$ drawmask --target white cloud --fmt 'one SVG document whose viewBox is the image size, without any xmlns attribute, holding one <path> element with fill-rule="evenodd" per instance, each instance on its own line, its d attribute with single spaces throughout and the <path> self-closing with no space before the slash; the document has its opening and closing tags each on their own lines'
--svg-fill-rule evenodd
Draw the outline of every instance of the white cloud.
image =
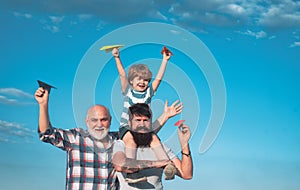
<svg viewBox="0 0 300 190">
<path fill-rule="evenodd" d="M 33 98 L 33 95 L 30 94 L 19 89 L 13 88 L 0 88 L 0 93 L 3 94 L 8 95 L 12 95 L 18 97 Z"/>
<path fill-rule="evenodd" d="M 273 35 L 274 36 L 270 36 L 269 39 L 272 40 L 270 39 L 275 39 L 277 37 Z"/>
<path fill-rule="evenodd" d="M 17 104 L 17 100 L 15 99 L 11 99 L 4 96 L 0 95 L 0 103 L 5 104 Z"/>
<path fill-rule="evenodd" d="M 0 132 L 1 136 L 0 138 L 0 142 L 24 142 L 23 140 L 27 140 L 25 142 L 27 142 L 34 138 L 35 135 L 36 137 L 36 131 L 28 128 L 24 127 L 24 125 L 22 124 L 0 120 Z"/>
<path fill-rule="evenodd" d="M 50 25 L 46 25 L 42 28 L 49 31 L 53 33 L 56 33 L 60 31 L 60 30 L 58 26 Z"/>
<path fill-rule="evenodd" d="M 295 42 L 289 46 L 292 48 L 295 47 L 300 47 L 300 41 L 296 41 L 298 42 Z"/>
<path fill-rule="evenodd" d="M 33 99 L 33 95 L 30 94 L 21 90 L 14 88 L 0 88 L 0 104 L 15 105 L 31 105 L 34 103 L 32 102 L 27 102 L 26 98 L 27 99 Z M 25 102 L 24 100 L 25 97 Z"/>
<path fill-rule="evenodd" d="M 49 16 L 49 20 L 50 19 L 52 23 L 57 24 L 61 23 L 64 19 L 64 16 Z"/>
<path fill-rule="evenodd" d="M 199 1 L 191 0 L 180 1 L 170 0 L 163 0 L 139 1 L 135 0 L 119 1 L 117 5 L 115 1 L 97 0 L 98 1 L 90 0 L 73 0 L 71 4 L 70 1 L 53 0 L 51 1 L 38 1 L 30 0 L 26 1 L 26 11 L 32 13 L 20 14 L 25 10 L 24 6 L 25 2 L 12 0 L 7 3 L 5 8 L 13 8 L 18 11 L 13 13 L 19 17 L 32 18 L 32 14 L 37 13 L 38 14 L 45 13 L 58 15 L 49 17 L 50 21 L 44 23 L 43 28 L 52 32 L 56 33 L 62 30 L 64 21 L 69 20 L 68 24 L 74 25 L 79 22 L 83 22 L 93 18 L 105 22 L 121 24 L 125 24 L 143 21 L 150 21 L 157 19 L 164 21 L 168 21 L 194 31 L 200 32 L 207 31 L 212 28 L 219 27 L 233 31 L 245 27 L 254 30 L 258 27 L 266 30 L 271 29 L 300 28 L 300 1 L 292 0 L 274 0 L 270 1 L 254 0 L 203 0 Z M 95 29 L 100 30 L 95 23 Z M 70 15 L 68 16 L 58 16 L 60 15 Z"/>
<path fill-rule="evenodd" d="M 243 15 L 247 12 L 246 11 L 242 6 L 235 4 L 230 4 L 226 5 L 222 7 L 221 6 L 219 10 L 223 10 L 221 11 L 228 14 L 237 15 Z"/>
<path fill-rule="evenodd" d="M 156 10 L 154 18 L 155 17 L 166 21 L 169 19 L 159 11 L 157 11 Z"/>
<path fill-rule="evenodd" d="M 78 16 L 77 14 L 79 21 L 83 22 L 84 21 L 92 18 L 93 16 L 90 14 L 79 14 Z"/>
<path fill-rule="evenodd" d="M 277 4 L 270 4 L 269 7 L 266 7 L 265 11 L 261 13 L 260 17 L 258 21 L 259 24 L 267 27 L 276 28 L 300 27 L 300 2 L 296 1 L 289 0 L 285 0 Z"/>
<path fill-rule="evenodd" d="M 250 31 L 252 30 L 248 30 L 245 32 L 238 31 L 236 32 L 244 35 L 246 35 L 251 36 L 257 38 L 255 39 L 265 38 L 267 37 L 267 33 L 263 31 L 256 32 Z"/>
<path fill-rule="evenodd" d="M 180 34 L 182 32 L 175 30 L 170 30 L 170 32 L 176 35 Z"/>
<path fill-rule="evenodd" d="M 34 16 L 30 15 L 32 14 L 26 13 L 13 12 L 14 16 L 19 17 L 30 19 Z"/>
</svg>

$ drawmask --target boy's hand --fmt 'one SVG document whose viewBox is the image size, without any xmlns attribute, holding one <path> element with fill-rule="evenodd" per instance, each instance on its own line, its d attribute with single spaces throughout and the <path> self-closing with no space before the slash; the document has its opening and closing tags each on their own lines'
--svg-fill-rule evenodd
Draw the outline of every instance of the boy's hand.
<svg viewBox="0 0 300 190">
<path fill-rule="evenodd" d="M 183 107 L 183 103 L 178 100 L 177 100 L 170 105 L 172 106 L 168 106 L 168 100 L 166 100 L 164 108 L 164 113 L 165 113 L 167 118 L 170 118 L 182 112 Z"/>
<path fill-rule="evenodd" d="M 119 57 L 119 49 L 118 48 L 114 48 L 112 51 L 112 55 L 116 58 Z"/>
<path fill-rule="evenodd" d="M 172 54 L 168 52 L 164 52 L 163 55 L 163 60 L 169 61 L 168 60 L 170 59 L 171 55 Z"/>
<path fill-rule="evenodd" d="M 164 46 L 161 52 L 163 55 L 163 60 L 164 60 L 168 61 L 173 54 L 166 46 Z"/>
</svg>

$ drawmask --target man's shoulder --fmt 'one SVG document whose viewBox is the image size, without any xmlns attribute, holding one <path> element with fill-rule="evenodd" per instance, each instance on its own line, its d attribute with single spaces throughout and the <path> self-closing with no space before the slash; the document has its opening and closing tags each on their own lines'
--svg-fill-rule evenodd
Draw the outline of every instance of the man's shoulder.
<svg viewBox="0 0 300 190">
<path fill-rule="evenodd" d="M 119 138 L 119 132 L 115 131 L 111 131 L 107 134 L 110 135 L 114 140 L 118 140 Z"/>
</svg>

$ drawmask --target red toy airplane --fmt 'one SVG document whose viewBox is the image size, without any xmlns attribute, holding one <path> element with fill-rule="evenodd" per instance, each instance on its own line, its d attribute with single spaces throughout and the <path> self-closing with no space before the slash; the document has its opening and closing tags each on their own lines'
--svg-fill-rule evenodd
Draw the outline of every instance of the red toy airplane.
<svg viewBox="0 0 300 190">
<path fill-rule="evenodd" d="M 174 125 L 179 127 L 186 121 L 184 120 L 181 120 L 177 121 Z"/>
<path fill-rule="evenodd" d="M 166 53 L 166 55 L 169 55 L 169 53 L 172 57 L 173 53 L 165 46 L 164 46 L 161 52 L 161 54 Z"/>
</svg>

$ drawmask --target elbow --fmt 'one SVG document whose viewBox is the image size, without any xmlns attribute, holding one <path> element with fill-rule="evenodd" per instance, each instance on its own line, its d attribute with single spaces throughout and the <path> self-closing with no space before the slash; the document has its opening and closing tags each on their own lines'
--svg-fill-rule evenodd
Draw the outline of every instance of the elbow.
<svg viewBox="0 0 300 190">
<path fill-rule="evenodd" d="M 123 171 L 121 166 L 114 165 L 114 169 L 119 172 L 122 172 Z"/>
<path fill-rule="evenodd" d="M 182 177 L 184 180 L 190 180 L 194 177 L 191 175 Z"/>
<path fill-rule="evenodd" d="M 180 176 L 183 178 L 181 179 L 187 180 L 191 180 L 193 178 L 193 174 L 189 175 L 184 175 Z"/>
<path fill-rule="evenodd" d="M 193 177 L 193 172 L 189 173 L 183 174 L 181 176 L 182 179 L 187 180 L 191 180 Z"/>
<path fill-rule="evenodd" d="M 125 162 L 126 158 L 124 158 L 122 154 L 118 153 L 115 153 L 117 154 L 113 156 L 112 163 L 115 170 L 119 172 L 122 172 L 124 169 Z"/>
<path fill-rule="evenodd" d="M 113 162 L 114 169 L 119 172 L 127 172 L 124 170 L 126 170 L 124 166 L 125 166 L 125 163 L 121 162 Z"/>
</svg>

